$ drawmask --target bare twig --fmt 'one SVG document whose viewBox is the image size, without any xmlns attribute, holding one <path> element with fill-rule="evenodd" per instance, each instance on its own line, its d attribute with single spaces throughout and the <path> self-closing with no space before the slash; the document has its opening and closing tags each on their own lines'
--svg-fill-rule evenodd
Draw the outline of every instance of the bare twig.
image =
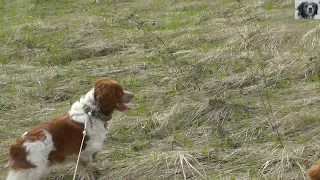
<svg viewBox="0 0 320 180">
<path fill-rule="evenodd" d="M 272 130 L 276 135 L 279 143 L 282 148 L 284 147 L 282 139 L 278 130 L 276 127 L 275 120 L 272 108 L 270 101 L 270 99 L 266 86 L 265 86 L 259 91 L 260 93 L 260 98 L 263 105 L 266 110 L 267 115 L 269 124 Z M 261 38 L 262 39 L 265 41 L 262 35 L 262 34 L 254 20 L 254 19 L 251 15 L 247 10 L 241 1 L 242 0 L 236 0 L 241 8 L 243 8 L 246 13 L 249 17 L 249 18 L 253 23 L 256 30 Z M 236 27 L 235 29 L 236 31 L 239 35 L 250 47 L 255 48 L 257 49 L 260 54 L 263 54 L 261 48 L 257 48 L 257 46 L 253 46 L 239 31 Z M 267 84 L 266 79 L 266 74 L 264 70 L 265 69 L 262 69 L 262 73 L 264 82 L 265 85 Z M 231 24 L 233 24 L 228 14 L 226 17 Z M 262 90 L 264 90 L 264 92 L 266 99 L 267 103 L 263 98 L 263 94 Z M 274 63 L 271 56 L 268 55 L 270 61 L 271 61 Z M 271 51 L 268 46 L 265 47 L 267 47 L 269 51 Z"/>
</svg>

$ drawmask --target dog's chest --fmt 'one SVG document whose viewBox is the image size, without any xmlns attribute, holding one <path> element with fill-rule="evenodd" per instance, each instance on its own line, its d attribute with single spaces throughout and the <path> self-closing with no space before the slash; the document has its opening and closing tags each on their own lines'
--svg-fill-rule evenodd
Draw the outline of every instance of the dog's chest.
<svg viewBox="0 0 320 180">
<path fill-rule="evenodd" d="M 103 126 L 99 126 L 101 127 L 89 127 L 87 131 L 87 134 L 88 140 L 86 143 L 86 147 L 84 150 L 84 151 L 92 153 L 94 153 L 101 150 L 103 143 L 106 138 L 106 136 L 108 132 Z"/>
</svg>

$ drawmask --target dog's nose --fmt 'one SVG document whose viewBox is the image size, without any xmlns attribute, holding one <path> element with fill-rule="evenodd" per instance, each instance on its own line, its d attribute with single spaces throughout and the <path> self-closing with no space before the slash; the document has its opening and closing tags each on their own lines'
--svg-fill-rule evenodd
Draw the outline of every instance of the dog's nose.
<svg viewBox="0 0 320 180">
<path fill-rule="evenodd" d="M 132 100 L 134 98 L 134 94 L 132 93 L 130 93 L 129 96 Z"/>
<path fill-rule="evenodd" d="M 134 93 L 128 91 L 124 91 L 125 96 L 130 99 L 133 99 L 134 97 Z"/>
<path fill-rule="evenodd" d="M 312 13 L 312 8 L 310 8 L 312 7 L 308 8 L 309 13 Z"/>
</svg>

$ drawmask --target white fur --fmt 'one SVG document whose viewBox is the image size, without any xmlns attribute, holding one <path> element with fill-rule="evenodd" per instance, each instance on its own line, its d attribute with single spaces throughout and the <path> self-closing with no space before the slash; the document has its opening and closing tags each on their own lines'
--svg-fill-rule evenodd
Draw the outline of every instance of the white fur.
<svg viewBox="0 0 320 180">
<path fill-rule="evenodd" d="M 31 169 L 23 170 L 25 169 L 19 170 L 10 170 L 8 176 L 6 180 L 37 180 L 41 179 L 41 177 L 47 172 L 45 171 L 41 171 L 43 172 L 38 171 L 41 169 L 36 168 L 38 169 Z"/>
<path fill-rule="evenodd" d="M 55 148 L 52 140 L 52 136 L 45 130 L 43 130 L 46 137 L 44 141 L 40 141 L 40 140 L 32 142 L 24 142 L 23 146 L 28 154 L 26 158 L 29 162 L 36 166 L 36 168 L 33 168 L 25 170 L 10 170 L 8 175 L 7 180 L 37 180 L 41 178 L 47 171 L 49 161 L 48 160 L 48 156 L 51 151 L 55 150 Z M 23 134 L 26 135 L 26 133 Z"/>
<path fill-rule="evenodd" d="M 84 124 L 88 119 L 88 115 L 84 112 L 83 105 L 85 104 L 89 106 L 94 109 L 97 109 L 97 106 L 95 105 L 94 98 L 94 89 L 91 89 L 86 95 L 82 96 L 79 101 L 75 102 L 72 106 L 69 112 L 70 118 L 71 116 L 74 121 Z"/>
</svg>

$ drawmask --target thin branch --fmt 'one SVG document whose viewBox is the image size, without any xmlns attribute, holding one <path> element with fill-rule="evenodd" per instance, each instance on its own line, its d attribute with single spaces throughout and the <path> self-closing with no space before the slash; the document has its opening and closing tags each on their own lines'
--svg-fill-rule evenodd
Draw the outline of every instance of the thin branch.
<svg viewBox="0 0 320 180">
<path fill-rule="evenodd" d="M 262 67 L 262 72 L 264 84 L 265 86 L 259 91 L 260 93 L 260 98 L 263 105 L 266 110 L 267 115 L 269 124 L 272 130 L 276 135 L 281 148 L 283 148 L 284 147 L 282 139 L 278 130 L 276 127 L 275 120 L 270 99 L 268 92 L 266 88 L 267 81 L 266 80 L 266 74 L 263 68 Z M 246 13 L 249 17 L 250 20 L 252 21 L 255 28 L 262 40 L 266 42 L 267 41 L 263 38 L 262 34 L 250 13 L 245 7 L 241 1 L 242 0 L 236 0 L 241 8 L 243 8 Z M 235 30 L 239 35 L 250 47 L 255 48 L 257 49 L 259 53 L 263 54 L 261 48 L 257 48 L 257 46 L 253 46 L 239 31 L 236 27 Z M 266 100 L 267 102 L 264 101 L 262 91 L 263 89 L 265 94 Z M 226 15 L 227 19 L 231 24 L 233 24 L 228 14 L 227 17 Z M 268 55 L 270 61 L 275 64 L 272 57 Z M 269 46 L 266 45 L 266 46 L 270 52 L 271 51 L 269 47 Z"/>
</svg>

